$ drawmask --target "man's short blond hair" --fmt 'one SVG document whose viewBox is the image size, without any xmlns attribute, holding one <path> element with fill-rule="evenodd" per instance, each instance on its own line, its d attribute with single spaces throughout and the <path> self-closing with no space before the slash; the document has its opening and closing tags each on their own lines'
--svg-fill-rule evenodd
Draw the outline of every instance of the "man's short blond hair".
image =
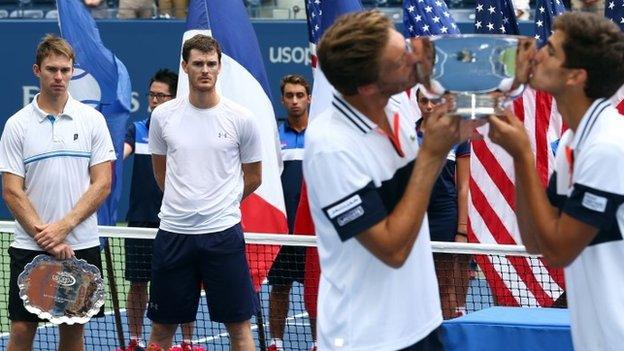
<svg viewBox="0 0 624 351">
<path fill-rule="evenodd" d="M 47 57 L 53 55 L 57 55 L 64 56 L 68 58 L 72 61 L 72 65 L 75 61 L 75 54 L 73 49 L 69 43 L 65 40 L 53 34 L 46 34 L 42 39 L 40 43 L 38 44 L 36 52 L 36 65 L 41 66 L 42 61 Z"/>
<path fill-rule="evenodd" d="M 320 41 L 317 50 L 320 67 L 330 83 L 342 94 L 348 96 L 357 94 L 357 88 L 378 81 L 382 53 L 389 40 L 390 29 L 394 28 L 393 22 L 379 11 L 372 10 L 343 15 L 325 32 Z"/>
</svg>

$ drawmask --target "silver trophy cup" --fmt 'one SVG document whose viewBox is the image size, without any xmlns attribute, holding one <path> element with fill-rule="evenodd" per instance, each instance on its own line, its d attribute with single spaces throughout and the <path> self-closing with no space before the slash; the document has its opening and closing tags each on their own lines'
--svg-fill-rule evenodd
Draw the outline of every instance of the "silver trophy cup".
<svg viewBox="0 0 624 351">
<path fill-rule="evenodd" d="M 437 36 L 431 37 L 433 62 L 431 70 L 423 75 L 427 78 L 425 84 L 425 94 L 432 98 L 439 98 L 450 93 L 453 106 L 451 114 L 466 119 L 477 119 L 500 113 L 503 104 L 511 99 L 515 92 L 522 92 L 520 73 L 524 72 L 528 62 L 523 62 L 523 51 L 527 51 L 534 47 L 531 38 L 515 36 L 495 35 L 483 35 L 474 34 L 470 35 Z"/>
</svg>

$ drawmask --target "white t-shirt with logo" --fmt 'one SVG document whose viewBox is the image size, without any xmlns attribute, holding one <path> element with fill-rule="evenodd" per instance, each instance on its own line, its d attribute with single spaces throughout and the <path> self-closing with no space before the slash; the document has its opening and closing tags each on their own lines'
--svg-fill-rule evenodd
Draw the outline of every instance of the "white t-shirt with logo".
<svg viewBox="0 0 624 351">
<path fill-rule="evenodd" d="M 5 125 L 0 142 L 0 173 L 11 173 L 24 178 L 25 191 L 35 210 L 44 223 L 51 223 L 62 219 L 72 210 L 90 185 L 89 168 L 100 163 L 115 160 L 116 158 L 110 134 L 105 120 L 101 113 L 89 106 L 81 103 L 70 96 L 61 115 L 53 117 L 40 109 L 37 103 L 38 94 L 33 101 L 8 119 Z M 65 241 L 75 250 L 99 246 L 99 239 L 97 225 L 97 214 L 93 213 L 69 233 Z M 22 249 L 35 250 L 42 250 L 30 235 L 26 233 L 20 224 L 16 220 L 16 232 L 11 246 Z"/>
<path fill-rule="evenodd" d="M 244 181 L 241 164 L 258 162 L 262 160 L 262 154 L 260 134 L 252 113 L 243 107 L 226 98 L 222 97 L 217 105 L 208 109 L 200 109 L 192 105 L 186 96 L 166 102 L 153 111 L 149 132 L 149 149 L 152 154 L 166 155 L 166 173 L 163 200 L 159 216 L 161 220 L 160 229 L 181 234 L 202 234 L 222 231 L 240 222 L 241 216 L 239 205 L 243 194 Z"/>
</svg>

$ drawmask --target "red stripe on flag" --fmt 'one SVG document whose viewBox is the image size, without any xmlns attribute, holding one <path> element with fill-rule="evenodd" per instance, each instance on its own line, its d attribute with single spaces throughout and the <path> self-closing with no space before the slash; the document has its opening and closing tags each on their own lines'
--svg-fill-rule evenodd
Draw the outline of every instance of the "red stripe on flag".
<svg viewBox="0 0 624 351">
<path fill-rule="evenodd" d="M 551 118 L 552 102 L 552 95 L 542 91 L 536 91 L 536 100 L 535 135 L 536 167 L 540 179 L 544 188 L 547 186 L 549 174 L 549 154 L 551 151 L 547 138 L 548 130 Z"/>
<path fill-rule="evenodd" d="M 474 258 L 484 274 L 495 299 L 495 305 L 510 306 L 520 306 L 519 302 L 516 300 L 511 291 L 490 260 L 489 256 L 485 255 L 475 255 Z M 469 218 L 468 225 L 469 242 L 481 243 L 475 235 Z"/>
<path fill-rule="evenodd" d="M 514 114 L 520 119 L 518 120 L 524 121 L 525 119 L 524 106 L 524 101 L 522 97 L 519 97 L 513 101 L 513 106 Z"/>
<path fill-rule="evenodd" d="M 490 177 L 511 208 L 515 209 L 515 187 L 513 182 L 507 175 L 493 153 L 487 146 L 486 142 L 483 139 L 478 141 L 472 141 L 473 153 L 479 160 Z"/>
<path fill-rule="evenodd" d="M 476 184 L 473 180 L 470 184 L 471 197 L 475 208 L 481 215 L 485 224 L 494 237 L 498 244 L 516 245 L 515 241 L 509 232 Z M 536 278 L 526 258 L 515 256 L 506 257 L 514 268 L 517 274 L 527 287 L 534 295 L 540 306 L 550 306 L 553 302 L 552 298 L 544 291 L 543 287 Z"/>
<path fill-rule="evenodd" d="M 275 233 L 283 234 L 288 232 L 287 224 L 283 212 L 273 206 L 255 193 L 251 193 L 241 204 L 242 219 L 241 223 L 244 232 Z M 246 245 L 247 258 L 254 287 L 258 292 L 262 282 L 266 277 L 271 266 L 279 250 L 279 246 L 273 245 Z"/>
</svg>

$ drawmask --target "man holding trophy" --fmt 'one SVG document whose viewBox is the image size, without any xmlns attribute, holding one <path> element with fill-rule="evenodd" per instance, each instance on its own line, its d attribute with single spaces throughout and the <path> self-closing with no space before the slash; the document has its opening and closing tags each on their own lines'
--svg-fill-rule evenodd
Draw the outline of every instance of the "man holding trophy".
<svg viewBox="0 0 624 351">
<path fill-rule="evenodd" d="M 533 87 L 550 93 L 556 101 L 558 110 L 569 127 L 562 137 L 555 158 L 555 166 L 545 193 L 535 170 L 535 161 L 526 131 L 519 119 L 507 110 L 504 115 L 489 117 L 489 137 L 513 156 L 516 179 L 516 213 L 523 242 L 529 252 L 542 254 L 552 266 L 565 267 L 566 289 L 571 318 L 573 343 L 576 350 L 620 350 L 624 342 L 624 301 L 621 296 L 624 283 L 624 243 L 622 235 L 624 228 L 624 180 L 624 119 L 608 100 L 624 84 L 624 35 L 616 25 L 603 17 L 590 13 L 570 12 L 557 17 L 553 26 L 554 31 L 545 46 L 530 58 L 531 65 L 522 79 Z"/>
<path fill-rule="evenodd" d="M 66 295 L 79 285 L 92 290 L 92 281 L 84 279 L 83 271 L 67 270 L 53 272 L 49 281 L 26 281 L 31 287 L 21 301 L 18 279 L 27 264 L 32 268 L 31 261 L 55 261 L 39 255 L 50 255 L 60 261 L 75 257 L 87 261 L 90 265 L 78 260 L 69 262 L 68 267 L 85 266 L 99 278 L 101 267 L 96 211 L 111 191 L 111 161 L 115 159 L 114 149 L 104 117 L 94 109 L 73 99 L 67 91 L 73 72 L 74 53 L 67 41 L 49 34 L 38 44 L 33 72 L 39 78 L 40 90 L 31 103 L 8 119 L 0 140 L 0 171 L 2 175 L 3 198 L 16 220 L 16 230 L 9 250 L 10 260 L 9 316 L 11 323 L 8 351 L 31 350 L 38 323 L 41 319 L 27 309 L 33 307 L 25 301 L 45 300 L 49 308 L 43 313 L 54 314 L 60 310 L 69 313 L 66 307 L 71 307 L 71 311 L 81 312 L 80 306 L 75 306 Z M 88 319 L 75 320 L 66 315 L 66 323 L 59 326 L 59 350 L 83 350 L 83 322 Z M 49 267 L 33 271 L 32 277 L 41 276 L 40 272 L 50 271 Z M 31 289 L 36 284 L 43 285 L 38 289 Z"/>
<path fill-rule="evenodd" d="M 424 79 L 431 64 L 431 49 L 426 40 L 407 41 L 394 27 L 393 22 L 378 11 L 366 11 L 346 15 L 338 19 L 324 34 L 317 51 L 321 69 L 337 91 L 333 98 L 332 107 L 312 121 L 307 131 L 303 170 L 307 182 L 310 207 L 317 233 L 321 270 L 318 304 L 318 345 L 320 350 L 437 350 L 441 348 L 437 330 L 442 318 L 430 244 L 426 212 L 432 187 L 451 147 L 469 136 L 472 123 L 447 115 L 448 102 L 435 107 L 427 121 L 427 136 L 419 150 L 416 134 L 414 113 L 406 99 L 395 97 Z M 380 329 L 379 320 L 386 326 Z"/>
</svg>

